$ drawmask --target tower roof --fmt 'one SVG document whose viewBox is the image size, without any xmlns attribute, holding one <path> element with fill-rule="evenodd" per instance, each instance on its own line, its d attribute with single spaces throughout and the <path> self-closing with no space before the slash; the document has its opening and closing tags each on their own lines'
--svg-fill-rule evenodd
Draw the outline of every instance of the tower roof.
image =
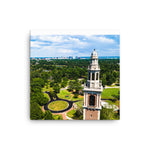
<svg viewBox="0 0 150 150">
<path fill-rule="evenodd" d="M 92 53 L 91 54 L 91 59 L 98 59 L 98 55 L 95 49 L 94 49 Z"/>
<path fill-rule="evenodd" d="M 92 56 L 98 56 L 98 55 L 95 49 L 94 49 L 91 55 Z"/>
</svg>

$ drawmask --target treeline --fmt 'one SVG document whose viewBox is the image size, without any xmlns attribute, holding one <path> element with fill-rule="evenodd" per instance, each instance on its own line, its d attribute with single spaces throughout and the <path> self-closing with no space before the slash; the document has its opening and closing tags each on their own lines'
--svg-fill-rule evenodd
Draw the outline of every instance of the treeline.
<svg viewBox="0 0 150 150">
<path fill-rule="evenodd" d="M 44 70 L 46 71 L 50 71 L 55 83 L 61 83 L 62 80 L 63 82 L 63 78 L 66 78 L 71 80 L 73 79 L 84 78 L 85 82 L 87 78 L 87 68 L 90 63 L 90 59 L 84 59 L 80 60 L 76 59 L 78 60 L 50 60 L 52 61 L 42 60 L 37 61 L 35 60 L 31 60 L 31 71 L 39 71 L 39 72 Z M 119 80 L 120 76 L 119 71 L 120 73 L 119 59 L 103 59 L 98 61 L 101 69 L 100 74 L 100 79 L 102 80 L 103 86 L 108 85 L 110 85 L 115 82 L 119 84 Z M 36 72 L 34 75 L 35 76 Z"/>
</svg>

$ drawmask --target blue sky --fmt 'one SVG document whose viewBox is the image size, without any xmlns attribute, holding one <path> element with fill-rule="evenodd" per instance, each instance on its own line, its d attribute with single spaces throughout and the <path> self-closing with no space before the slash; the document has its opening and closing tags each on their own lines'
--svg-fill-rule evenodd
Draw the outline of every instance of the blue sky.
<svg viewBox="0 0 150 150">
<path fill-rule="evenodd" d="M 98 51 L 98 56 L 119 56 L 120 54 L 120 36 L 118 35 L 31 35 L 31 41 L 30 39 L 31 45 L 30 43 L 31 49 L 31 57 L 48 57 L 75 56 L 83 57 L 84 56 L 90 56 L 93 49 L 96 49 L 97 53 Z"/>
</svg>

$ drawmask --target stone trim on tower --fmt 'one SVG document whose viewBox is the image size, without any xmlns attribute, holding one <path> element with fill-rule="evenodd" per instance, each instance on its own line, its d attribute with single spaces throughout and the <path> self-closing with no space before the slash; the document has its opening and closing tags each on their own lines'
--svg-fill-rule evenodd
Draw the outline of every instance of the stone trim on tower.
<svg viewBox="0 0 150 150">
<path fill-rule="evenodd" d="M 94 50 L 91 55 L 91 62 L 88 68 L 88 78 L 87 82 L 84 87 L 83 92 L 84 90 L 84 96 L 83 113 L 83 119 L 86 120 L 99 120 L 100 118 L 101 100 L 101 93 L 103 90 L 102 83 L 99 79 L 100 72 L 100 68 L 98 64 L 98 57 L 97 53 L 94 48 Z"/>
</svg>

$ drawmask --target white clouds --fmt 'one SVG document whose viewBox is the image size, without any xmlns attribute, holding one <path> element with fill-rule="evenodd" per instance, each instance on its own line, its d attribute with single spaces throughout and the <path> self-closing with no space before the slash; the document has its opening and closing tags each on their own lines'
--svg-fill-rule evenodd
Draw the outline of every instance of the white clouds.
<svg viewBox="0 0 150 150">
<path fill-rule="evenodd" d="M 104 36 L 89 35 L 83 36 L 86 37 L 82 39 L 82 40 L 76 37 L 74 37 L 67 35 L 39 35 L 35 36 L 36 35 L 32 36 L 32 39 L 37 39 L 38 41 L 45 42 L 52 42 L 53 44 L 54 45 L 60 43 L 58 44 L 64 43 L 68 43 L 75 44 L 81 46 L 87 46 L 88 44 L 87 40 L 92 40 L 94 43 L 94 41 L 97 42 L 110 44 L 108 43 L 112 43 L 111 44 L 115 43 L 115 40 L 110 38 L 108 38 Z M 115 38 L 115 35 L 114 36 Z"/>
<path fill-rule="evenodd" d="M 104 37 L 98 37 L 98 39 L 102 42 L 110 43 L 114 43 L 114 41 L 115 40 Z"/>
<path fill-rule="evenodd" d="M 36 47 L 34 46 L 35 47 L 31 47 L 31 57 L 57 57 L 55 56 L 59 57 L 62 56 L 66 56 L 70 55 L 73 56 L 74 54 L 78 54 L 78 51 L 71 49 L 64 48 L 61 46 L 40 46 L 36 45 Z"/>
<path fill-rule="evenodd" d="M 91 40 L 94 41 L 104 43 L 110 44 L 109 43 L 111 44 L 115 42 L 113 39 L 107 38 L 103 36 L 99 36 L 89 35 L 85 37 L 88 37 L 86 38 Z"/>
<path fill-rule="evenodd" d="M 65 44 L 71 44 L 69 43 L 79 46 L 84 46 L 88 45 L 88 43 L 84 41 L 84 42 L 77 38 L 69 36 L 63 35 L 42 35 L 44 36 L 40 35 L 38 36 L 32 36 L 32 39 L 37 39 L 38 41 L 45 42 L 52 42 L 52 45 Z"/>
<path fill-rule="evenodd" d="M 98 50 L 100 54 L 103 53 L 103 55 L 110 53 L 116 53 L 118 56 L 118 52 L 120 48 L 119 45 L 112 36 L 96 35 L 85 35 L 87 36 L 82 35 L 78 36 L 80 35 L 33 35 L 35 36 L 31 36 L 31 56 L 37 55 L 40 57 L 51 57 L 68 56 L 89 56 L 91 52 L 94 48 Z"/>
<path fill-rule="evenodd" d="M 58 53 L 65 54 L 73 54 L 79 52 L 71 49 L 58 49 Z"/>
<path fill-rule="evenodd" d="M 39 36 L 39 40 L 45 41 L 56 42 L 60 43 L 65 42 L 69 41 L 68 40 L 63 38 L 63 36 L 55 35 L 57 36 L 51 36 L 45 35 L 47 36 Z"/>
<path fill-rule="evenodd" d="M 77 38 L 75 38 L 69 37 L 69 39 L 70 43 L 74 44 L 78 46 L 87 46 L 89 44 L 87 42 L 83 42 Z"/>
<path fill-rule="evenodd" d="M 36 48 L 40 48 L 41 47 L 40 44 L 46 44 L 43 42 L 35 41 L 31 41 L 30 44 L 30 46 Z"/>
<path fill-rule="evenodd" d="M 114 52 L 115 51 L 120 51 L 120 49 L 116 49 L 110 48 L 107 50 L 112 51 Z"/>
<path fill-rule="evenodd" d="M 56 56 L 61 55 L 73 55 L 78 53 L 78 51 L 74 49 L 79 48 L 83 48 L 89 44 L 86 42 L 84 42 L 77 38 L 69 36 L 57 35 L 45 35 L 43 36 L 32 36 L 31 39 L 31 54 L 32 52 L 37 54 L 36 50 L 39 49 L 40 49 L 40 53 L 44 53 L 42 54 L 52 56 L 54 57 L 56 54 Z"/>
</svg>

